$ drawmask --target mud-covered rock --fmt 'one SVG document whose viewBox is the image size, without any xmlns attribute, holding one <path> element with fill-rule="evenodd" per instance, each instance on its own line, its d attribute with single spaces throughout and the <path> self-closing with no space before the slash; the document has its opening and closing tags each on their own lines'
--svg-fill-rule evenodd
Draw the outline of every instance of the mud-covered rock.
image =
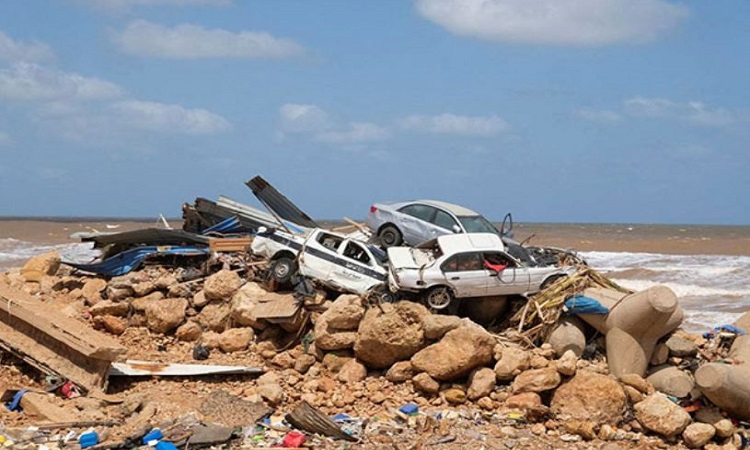
<svg viewBox="0 0 750 450">
<path fill-rule="evenodd" d="M 635 414 L 637 420 L 643 427 L 665 437 L 670 438 L 680 434 L 691 423 L 691 417 L 683 408 L 673 402 L 664 394 L 658 392 L 649 396 L 641 402 L 634 406 Z"/>
<path fill-rule="evenodd" d="M 577 420 L 589 420 L 599 423 L 617 424 L 622 420 L 624 412 L 627 406 L 626 396 L 621 385 L 610 377 L 587 370 L 579 370 L 575 376 L 561 385 L 554 393 L 550 405 L 553 412 L 559 417 L 566 417 Z"/>
<path fill-rule="evenodd" d="M 354 350 L 357 358 L 369 367 L 377 369 L 383 369 L 391 366 L 396 362 L 411 358 L 414 354 L 422 348 L 425 343 L 422 318 L 430 312 L 423 306 L 412 302 L 405 301 L 394 304 L 384 304 L 381 308 L 372 308 L 367 311 L 359 326 L 354 345 Z"/>
<path fill-rule="evenodd" d="M 189 302 L 185 299 L 164 299 L 149 302 L 145 309 L 145 313 L 148 329 L 157 333 L 166 333 L 172 330 L 181 324 L 185 318 L 185 311 Z"/>
<path fill-rule="evenodd" d="M 242 280 L 236 272 L 229 270 L 220 270 L 205 279 L 203 293 L 209 301 L 229 301 L 235 293 L 242 285 Z"/>
<path fill-rule="evenodd" d="M 495 343 L 494 338 L 481 327 L 474 325 L 464 325 L 447 333 L 440 341 L 421 350 L 411 358 L 412 365 L 418 370 L 426 372 L 435 379 L 443 381 L 455 379 L 467 375 L 475 368 L 489 364 L 492 360 Z"/>
</svg>

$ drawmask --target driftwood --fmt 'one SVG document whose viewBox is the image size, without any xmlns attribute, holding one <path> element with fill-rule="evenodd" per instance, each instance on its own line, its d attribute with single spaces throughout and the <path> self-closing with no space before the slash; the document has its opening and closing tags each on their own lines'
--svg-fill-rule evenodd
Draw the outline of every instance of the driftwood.
<svg viewBox="0 0 750 450">
<path fill-rule="evenodd" d="M 285 419 L 296 428 L 302 430 L 357 443 L 358 439 L 345 433 L 336 423 L 309 404 L 308 402 L 302 400 L 302 403 L 290 413 L 285 416 Z"/>
</svg>

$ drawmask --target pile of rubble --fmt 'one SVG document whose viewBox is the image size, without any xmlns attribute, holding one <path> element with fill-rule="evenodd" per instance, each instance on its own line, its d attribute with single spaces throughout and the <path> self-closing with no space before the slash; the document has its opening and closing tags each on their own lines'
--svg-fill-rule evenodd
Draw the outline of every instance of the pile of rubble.
<svg viewBox="0 0 750 450">
<path fill-rule="evenodd" d="M 150 264 L 122 276 L 107 278 L 81 274 L 61 264 L 57 254 L 34 257 L 23 269 L 0 275 L 0 339 L 3 400 L 8 408 L 0 413 L 0 439 L 13 448 L 131 448 L 150 443 L 160 449 L 230 444 L 238 448 L 288 447 L 363 448 L 532 448 L 605 446 L 611 448 L 686 446 L 692 448 L 743 448 L 750 411 L 750 378 L 748 370 L 750 314 L 706 337 L 690 335 L 679 329 L 683 314 L 670 290 L 660 287 L 630 294 L 600 287 L 583 290 L 576 303 L 564 303 L 570 314 L 546 315 L 539 305 L 547 290 L 515 309 L 527 318 L 531 308 L 541 317 L 518 328 L 487 329 L 468 318 L 435 314 L 417 302 L 371 303 L 353 294 L 329 299 L 319 293 L 306 296 L 266 291 L 262 270 L 240 254 L 207 262 L 203 271 Z M 607 308 L 606 315 L 576 308 L 583 299 L 593 299 Z M 544 343 L 523 332 L 540 324 L 548 327 Z"/>
</svg>

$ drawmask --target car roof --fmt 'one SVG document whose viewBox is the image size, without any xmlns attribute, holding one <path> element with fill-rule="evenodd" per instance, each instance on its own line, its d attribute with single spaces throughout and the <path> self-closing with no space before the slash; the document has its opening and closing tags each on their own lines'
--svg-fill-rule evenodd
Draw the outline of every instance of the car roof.
<svg viewBox="0 0 750 450">
<path fill-rule="evenodd" d="M 461 233 L 457 234 L 451 234 L 438 237 L 437 241 L 444 255 L 476 250 L 489 250 L 504 251 L 505 249 L 501 239 L 497 234 L 491 233 Z"/>
<path fill-rule="evenodd" d="M 412 204 L 424 204 L 440 208 L 448 211 L 457 216 L 478 216 L 479 213 L 457 204 L 434 200 L 415 200 L 411 201 L 398 202 L 384 203 L 383 204 L 389 205 L 395 209 L 399 209 L 404 206 Z"/>
</svg>

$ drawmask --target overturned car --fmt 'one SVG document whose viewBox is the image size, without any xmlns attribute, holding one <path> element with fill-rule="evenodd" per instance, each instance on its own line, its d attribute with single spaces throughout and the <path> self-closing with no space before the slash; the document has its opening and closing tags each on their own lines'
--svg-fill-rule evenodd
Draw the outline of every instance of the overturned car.
<svg viewBox="0 0 750 450">
<path fill-rule="evenodd" d="M 261 228 L 251 244 L 251 251 L 255 254 L 270 260 L 270 275 L 277 283 L 287 283 L 291 281 L 295 272 L 326 288 L 341 292 L 358 294 L 364 296 L 369 295 L 375 291 L 386 292 L 387 270 L 385 266 L 386 255 L 378 248 L 360 241 L 350 236 L 319 228 L 314 229 L 305 235 L 296 235 L 276 229 L 269 230 Z"/>
<path fill-rule="evenodd" d="M 558 266 L 554 265 L 530 265 L 510 254 L 500 237 L 494 233 L 463 233 L 450 235 L 443 235 L 414 247 L 388 247 L 389 286 L 392 292 L 417 293 L 423 295 L 426 304 L 436 310 L 443 310 L 458 303 L 454 300 L 462 298 L 513 295 L 526 295 L 538 292 L 559 278 L 571 275 L 577 270 L 573 265 Z"/>
</svg>

